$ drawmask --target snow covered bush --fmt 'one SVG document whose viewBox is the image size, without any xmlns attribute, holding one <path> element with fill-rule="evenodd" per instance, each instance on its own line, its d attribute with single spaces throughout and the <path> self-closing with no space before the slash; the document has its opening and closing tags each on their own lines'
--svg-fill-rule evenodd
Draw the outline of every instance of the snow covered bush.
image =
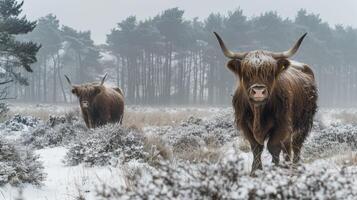
<svg viewBox="0 0 357 200">
<path fill-rule="evenodd" d="M 17 114 L 12 117 L 12 118 L 8 120 L 3 124 L 3 128 L 9 131 L 24 131 L 30 129 L 28 128 L 33 128 L 37 126 L 40 122 L 40 120 L 31 116 L 23 116 L 19 114 Z"/>
<path fill-rule="evenodd" d="M 309 160 L 311 159 L 322 158 L 330 156 L 340 152 L 344 152 L 348 150 L 357 150 L 357 125 L 335 123 L 328 127 L 321 130 L 317 132 L 315 131 L 311 132 L 310 136 L 305 144 L 303 148 L 303 157 Z"/>
<path fill-rule="evenodd" d="M 30 144 L 37 148 L 43 148 L 49 146 L 51 147 L 63 145 L 67 145 L 78 140 L 81 136 L 86 134 L 88 130 L 84 123 L 80 121 L 76 118 L 71 117 L 67 116 L 50 116 L 49 120 L 45 123 L 43 123 L 32 130 L 30 134 L 24 134 L 25 140 L 26 145 Z"/>
<path fill-rule="evenodd" d="M 154 168 L 147 168 L 137 171 L 133 176 L 129 176 L 129 183 L 126 187 L 116 188 L 105 185 L 96 191 L 99 199 L 230 199 L 353 199 L 357 194 L 357 165 L 349 163 L 338 164 L 333 165 L 330 160 L 325 162 L 324 158 L 332 156 L 346 150 L 357 150 L 357 126 L 337 123 L 326 126 L 318 119 L 314 124 L 313 131 L 304 146 L 302 165 L 294 166 L 282 164 L 278 166 L 264 166 L 264 171 L 257 171 L 256 177 L 249 177 L 246 167 L 248 160 L 238 156 L 227 159 L 215 159 L 207 161 L 194 162 L 190 159 L 175 159 L 171 162 L 158 160 Z M 179 125 L 168 127 L 151 127 L 146 129 L 149 133 L 158 135 L 173 149 L 174 157 L 179 158 L 181 153 L 187 155 L 205 149 L 212 143 L 219 147 L 239 136 L 239 131 L 235 130 L 232 116 L 226 115 L 205 119 L 192 117 Z"/>
<path fill-rule="evenodd" d="M 83 162 L 87 165 L 91 166 L 94 165 L 99 165 L 101 166 L 111 164 L 115 165 L 119 162 L 126 162 L 132 159 L 143 159 L 146 157 L 143 149 L 144 143 L 144 137 L 142 133 L 135 129 L 129 128 L 125 128 L 118 124 L 108 124 L 108 125 L 89 131 L 87 137 L 80 140 L 76 143 L 72 145 L 67 154 L 65 159 L 65 163 L 69 165 L 76 165 Z"/>
<path fill-rule="evenodd" d="M 243 167 L 244 160 L 238 158 L 227 162 L 222 162 L 214 164 L 210 163 L 189 164 L 184 162 L 180 163 L 163 163 L 156 168 L 149 171 L 138 173 L 134 176 L 130 187 L 115 188 L 105 185 L 96 190 L 98 198 L 103 200 L 112 199 L 353 199 L 357 194 L 357 166 L 337 168 L 332 168 L 326 163 L 318 167 L 313 165 L 299 166 L 292 168 L 271 166 L 257 173 L 257 177 L 251 177 L 244 172 Z"/>
<path fill-rule="evenodd" d="M 220 153 L 219 150 L 222 145 L 232 141 L 233 138 L 239 136 L 239 133 L 233 124 L 233 116 L 229 113 L 224 112 L 213 117 L 205 118 L 190 117 L 179 125 L 159 127 L 150 127 L 143 129 L 147 135 L 153 135 L 159 137 L 163 142 L 166 145 L 172 150 L 174 157 L 181 159 L 193 161 L 200 161 L 208 159 L 214 161 L 218 158 Z"/>
<path fill-rule="evenodd" d="M 1 104 L 0 102 L 0 118 L 4 117 L 9 110 L 8 105 L 7 104 L 2 102 Z"/>
<path fill-rule="evenodd" d="M 173 128 L 172 132 L 177 136 L 181 136 L 184 133 L 188 135 L 192 135 L 197 136 L 205 140 L 207 136 L 212 136 L 218 140 L 219 144 L 224 144 L 231 140 L 233 137 L 237 137 L 239 134 L 234 124 L 234 118 L 232 113 L 222 113 L 210 118 L 206 119 L 202 119 L 194 117 L 191 117 L 180 125 Z M 176 134 L 180 132 L 182 134 Z"/>
<path fill-rule="evenodd" d="M 44 180 L 45 176 L 43 172 L 43 168 L 42 163 L 38 160 L 39 158 L 32 150 L 28 149 L 22 149 L 14 144 L 5 140 L 4 138 L 0 138 L 0 186 L 9 183 L 12 185 L 17 185 L 23 183 L 29 183 L 37 185 L 40 185 L 43 180 Z"/>
</svg>

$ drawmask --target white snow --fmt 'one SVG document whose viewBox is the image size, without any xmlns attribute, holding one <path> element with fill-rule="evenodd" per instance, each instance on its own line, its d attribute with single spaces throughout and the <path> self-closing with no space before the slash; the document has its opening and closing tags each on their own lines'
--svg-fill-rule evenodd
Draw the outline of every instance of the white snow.
<svg viewBox="0 0 357 200">
<path fill-rule="evenodd" d="M 95 192 L 96 186 L 99 186 L 103 183 L 113 186 L 120 186 L 124 184 L 121 171 L 119 168 L 107 167 L 86 167 L 82 165 L 71 167 L 65 166 L 62 162 L 67 150 L 63 147 L 57 147 L 55 148 L 50 148 L 38 150 L 37 153 L 40 155 L 44 165 L 47 176 L 42 187 L 38 187 L 31 185 L 25 185 L 23 189 L 23 195 L 26 200 L 72 200 L 77 198 L 80 194 L 84 195 L 87 200 L 95 199 Z M 11 200 L 17 197 L 19 192 L 18 188 L 7 185 L 0 188 L 0 200 Z"/>
<path fill-rule="evenodd" d="M 6 70 L 2 67 L 0 67 L 0 74 L 5 74 L 6 72 Z"/>
</svg>

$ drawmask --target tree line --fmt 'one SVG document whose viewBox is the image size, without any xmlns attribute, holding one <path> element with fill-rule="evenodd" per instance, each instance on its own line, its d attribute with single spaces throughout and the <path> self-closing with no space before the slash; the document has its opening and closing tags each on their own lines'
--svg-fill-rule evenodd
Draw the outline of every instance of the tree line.
<svg viewBox="0 0 357 200">
<path fill-rule="evenodd" d="M 15 86 L 12 91 L 20 101 L 45 102 L 69 102 L 74 100 L 63 78 L 63 74 L 68 74 L 77 83 L 98 80 L 104 73 L 108 73 L 111 83 L 120 87 L 124 90 L 126 101 L 131 104 L 165 105 L 172 104 L 207 104 L 211 105 L 229 104 L 235 84 L 235 77 L 224 67 L 227 60 L 223 55 L 212 32 L 217 31 L 223 37 L 230 49 L 238 51 L 246 51 L 260 49 L 275 51 L 282 51 L 288 49 L 306 31 L 308 35 L 294 59 L 309 64 L 315 72 L 320 93 L 320 106 L 356 106 L 357 88 L 357 56 L 357 29 L 340 25 L 332 27 L 321 19 L 319 15 L 300 10 L 294 19 L 284 19 L 275 12 L 267 12 L 255 17 L 248 18 L 240 8 L 224 14 L 214 12 L 204 19 L 185 19 L 183 10 L 173 8 L 164 11 L 153 17 L 142 20 L 138 20 L 135 16 L 131 16 L 121 21 L 108 33 L 106 44 L 95 45 L 91 37 L 90 31 L 79 31 L 64 25 L 60 26 L 59 20 L 51 14 L 39 19 L 36 28 L 30 33 L 19 38 L 25 41 L 33 41 L 42 45 L 37 55 L 37 62 L 32 65 L 33 73 L 23 72 L 28 79 L 29 87 Z"/>
</svg>

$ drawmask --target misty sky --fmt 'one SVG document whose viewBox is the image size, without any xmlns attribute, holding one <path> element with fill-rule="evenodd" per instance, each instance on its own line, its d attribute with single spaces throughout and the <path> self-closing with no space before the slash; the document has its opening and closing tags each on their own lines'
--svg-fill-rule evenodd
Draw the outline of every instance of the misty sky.
<svg viewBox="0 0 357 200">
<path fill-rule="evenodd" d="M 350 25 L 357 28 L 357 0 L 24 0 L 25 2 L 23 9 L 24 13 L 31 19 L 36 19 L 51 13 L 55 14 L 63 25 L 67 25 L 80 30 L 91 30 L 93 38 L 97 44 L 105 42 L 106 36 L 117 23 L 131 15 L 135 15 L 140 19 L 154 16 L 164 10 L 169 8 L 178 7 L 185 10 L 185 17 L 188 18 L 198 17 L 203 19 L 213 12 L 227 13 L 227 11 L 232 10 L 239 7 L 244 10 L 244 14 L 248 16 L 256 16 L 263 12 L 272 10 L 277 11 L 283 17 L 294 18 L 298 9 L 305 8 L 308 12 L 319 13 L 322 19 L 333 25 L 338 24 Z"/>
</svg>

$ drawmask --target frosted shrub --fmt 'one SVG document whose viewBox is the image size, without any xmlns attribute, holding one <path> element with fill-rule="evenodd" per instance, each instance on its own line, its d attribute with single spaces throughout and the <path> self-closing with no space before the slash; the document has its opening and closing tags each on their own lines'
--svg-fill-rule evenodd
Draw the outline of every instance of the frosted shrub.
<svg viewBox="0 0 357 200">
<path fill-rule="evenodd" d="M 37 185 L 40 185 L 43 180 L 44 180 L 45 176 L 43 172 L 43 168 L 42 164 L 39 160 L 39 157 L 32 152 L 34 151 L 27 149 L 20 149 L 15 145 L 7 141 L 0 137 L 0 186 L 9 183 L 13 185 L 16 185 L 24 183 L 29 183 Z"/>
<path fill-rule="evenodd" d="M 357 150 L 357 125 L 344 125 L 337 123 L 339 124 L 334 124 L 317 132 L 311 132 L 310 137 L 304 145 L 303 156 L 308 159 L 313 159 L 327 157 L 333 155 L 340 152 L 344 152 L 347 150 Z"/>
<path fill-rule="evenodd" d="M 147 172 L 137 173 L 137 176 L 133 177 L 131 188 L 112 188 L 105 186 L 98 190 L 97 194 L 100 199 L 221 199 L 225 198 L 229 195 L 231 188 L 231 184 L 239 179 L 242 173 L 243 165 L 239 159 L 222 164 L 211 164 L 202 162 L 202 163 L 194 165 L 183 162 L 182 163 L 172 164 L 163 161 L 157 168 Z M 143 173 L 145 177 L 141 177 Z"/>
<path fill-rule="evenodd" d="M 19 114 L 17 114 L 12 117 L 12 118 L 8 120 L 3 124 L 3 128 L 7 129 L 9 131 L 21 131 L 36 127 L 40 122 L 40 120 L 31 116 L 22 116 Z"/>
<path fill-rule="evenodd" d="M 251 177 L 244 172 L 243 161 L 238 158 L 230 161 L 215 164 L 209 163 L 202 163 L 194 165 L 185 163 L 172 164 L 168 163 L 163 163 L 156 168 L 142 173 L 139 173 L 131 179 L 131 187 L 113 188 L 107 185 L 103 186 L 97 190 L 97 195 L 99 199 L 205 199 L 311 199 L 353 199 L 357 193 L 357 167 L 344 167 L 340 169 L 331 169 L 325 164 L 317 168 L 309 165 L 293 168 L 272 166 L 256 173 L 257 177 Z"/>
<path fill-rule="evenodd" d="M 73 119 L 69 120 L 64 116 L 51 116 L 47 122 L 40 125 L 31 131 L 29 135 L 28 134 L 24 135 L 25 139 L 25 144 L 30 144 L 37 148 L 51 147 L 71 144 L 77 140 L 83 135 L 85 135 L 88 130 L 85 125 L 77 119 Z"/>
<path fill-rule="evenodd" d="M 0 103 L 0 118 L 4 117 L 5 115 L 6 117 L 6 114 L 9 110 L 8 105 L 5 103 Z"/>
<path fill-rule="evenodd" d="M 124 128 L 117 124 L 109 124 L 105 126 L 94 130 L 87 136 L 89 137 L 83 139 L 83 141 L 79 141 L 71 146 L 66 156 L 65 162 L 69 165 L 76 165 L 83 162 L 89 166 L 96 165 L 102 165 L 115 164 L 120 161 L 121 162 L 125 162 L 134 159 L 145 159 L 145 153 L 143 149 L 144 143 L 144 138 L 142 134 L 136 129 Z"/>
</svg>

